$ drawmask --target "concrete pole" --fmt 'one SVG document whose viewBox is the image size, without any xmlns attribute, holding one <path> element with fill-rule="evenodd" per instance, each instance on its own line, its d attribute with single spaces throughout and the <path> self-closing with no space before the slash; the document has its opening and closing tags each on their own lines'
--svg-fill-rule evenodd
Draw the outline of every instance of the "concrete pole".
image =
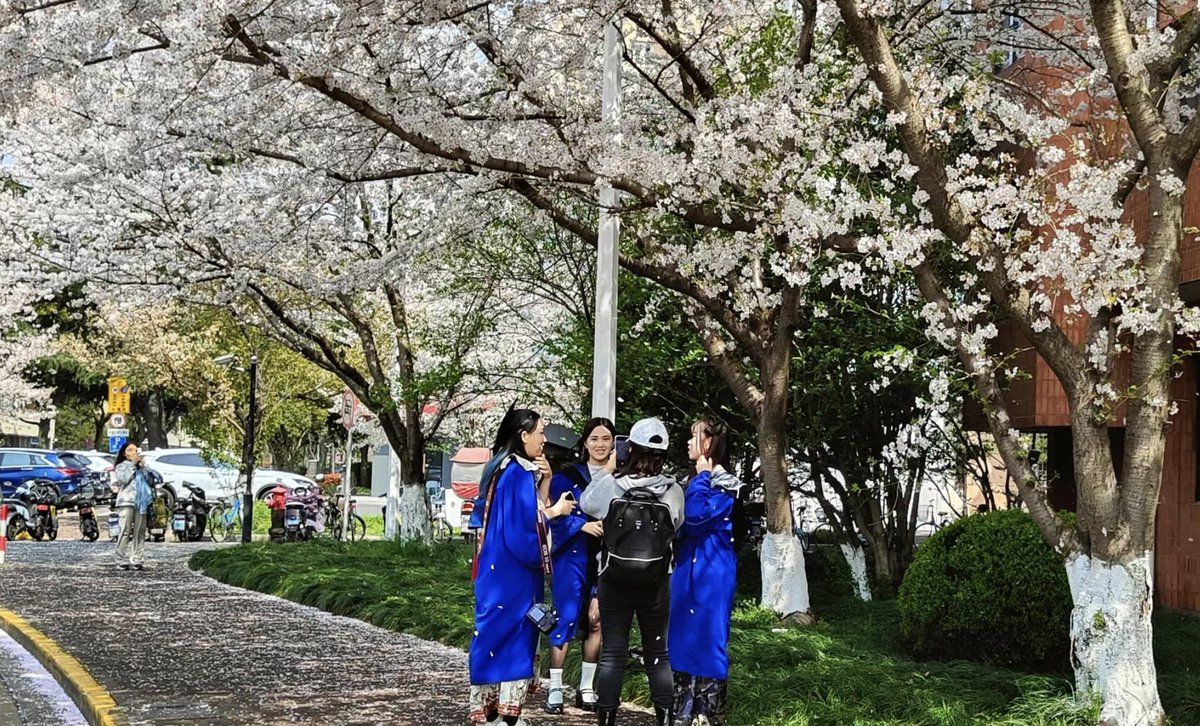
<svg viewBox="0 0 1200 726">
<path fill-rule="evenodd" d="M 596 279 L 594 361 L 592 415 L 615 419 L 616 395 L 617 299 L 619 216 L 611 211 L 618 204 L 618 193 L 606 183 L 599 191 L 599 231 Z M 619 132 L 621 104 L 622 46 L 617 17 L 605 25 L 603 57 L 604 61 L 602 103 L 602 120 L 612 135 L 610 144 L 615 146 Z"/>
</svg>

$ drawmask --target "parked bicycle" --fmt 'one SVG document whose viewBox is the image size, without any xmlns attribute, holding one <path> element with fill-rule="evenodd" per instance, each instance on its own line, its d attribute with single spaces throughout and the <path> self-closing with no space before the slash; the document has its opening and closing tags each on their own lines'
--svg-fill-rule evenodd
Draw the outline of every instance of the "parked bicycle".
<svg viewBox="0 0 1200 726">
<path fill-rule="evenodd" d="M 455 536 L 455 530 L 446 517 L 444 504 L 438 504 L 434 503 L 431 519 L 432 536 L 435 541 L 443 542 L 453 540 Z"/>
<path fill-rule="evenodd" d="M 357 500 L 353 498 L 349 499 L 350 514 L 348 523 L 350 536 L 346 537 L 343 527 L 343 511 L 342 502 L 345 496 L 340 493 L 334 493 L 330 498 L 326 505 L 325 521 L 326 525 L 324 533 L 336 540 L 343 541 L 358 542 L 365 538 L 366 532 L 366 526 L 365 519 L 356 513 Z"/>
</svg>

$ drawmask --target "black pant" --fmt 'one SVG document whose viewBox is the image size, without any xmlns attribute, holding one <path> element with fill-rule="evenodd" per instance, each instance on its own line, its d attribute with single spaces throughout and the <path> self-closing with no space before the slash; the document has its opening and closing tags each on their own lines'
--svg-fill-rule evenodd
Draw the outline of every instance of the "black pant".
<svg viewBox="0 0 1200 726">
<path fill-rule="evenodd" d="M 655 588 L 637 588 L 622 584 L 610 582 L 601 574 L 598 592 L 602 637 L 602 649 L 597 676 L 598 707 L 605 710 L 616 709 L 619 705 L 625 665 L 629 656 L 629 637 L 635 613 L 640 627 L 643 654 L 653 703 L 664 709 L 669 709 L 673 701 L 673 678 L 668 656 L 667 636 L 670 599 L 670 583 L 667 577 Z"/>
</svg>

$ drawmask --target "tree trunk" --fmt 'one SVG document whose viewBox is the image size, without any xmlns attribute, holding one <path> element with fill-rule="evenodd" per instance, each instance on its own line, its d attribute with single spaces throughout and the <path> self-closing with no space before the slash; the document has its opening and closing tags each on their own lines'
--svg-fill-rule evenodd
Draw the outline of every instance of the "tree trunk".
<svg viewBox="0 0 1200 726">
<path fill-rule="evenodd" d="M 767 529 L 761 551 L 762 596 L 760 605 L 785 617 L 795 614 L 807 614 L 811 609 L 805 567 L 804 553 L 799 539 L 793 534 L 792 507 L 787 467 L 786 414 L 787 404 L 789 349 L 781 356 L 773 355 L 763 367 L 764 395 L 758 430 L 759 449 L 766 504 Z"/>
<path fill-rule="evenodd" d="M 868 578 L 865 551 L 858 543 L 850 542 L 841 542 L 840 548 L 850 568 L 850 573 L 856 596 L 863 602 L 871 601 L 872 597 Z"/>
<path fill-rule="evenodd" d="M 143 395 L 137 397 L 138 416 L 142 425 L 141 435 L 145 440 L 147 447 L 153 449 L 159 449 L 168 447 L 166 431 L 163 419 L 163 408 L 160 391 L 150 390 Z"/>
<path fill-rule="evenodd" d="M 1148 552 L 1125 563 L 1110 562 L 1080 554 L 1072 555 L 1067 562 L 1067 572 L 1074 605 L 1071 616 L 1072 659 L 1078 692 L 1082 694 L 1099 694 L 1103 698 L 1100 726 L 1159 726 L 1165 719 L 1157 688 L 1156 668 L 1152 654 L 1152 632 L 1153 552 Z"/>
<path fill-rule="evenodd" d="M 432 542 L 432 533 L 428 504 L 421 478 L 422 473 L 416 463 L 423 458 L 423 443 L 418 432 L 414 432 L 402 422 L 396 413 L 386 413 L 380 417 L 380 423 L 384 430 L 391 448 L 389 479 L 385 525 L 385 536 L 403 541 Z"/>
</svg>

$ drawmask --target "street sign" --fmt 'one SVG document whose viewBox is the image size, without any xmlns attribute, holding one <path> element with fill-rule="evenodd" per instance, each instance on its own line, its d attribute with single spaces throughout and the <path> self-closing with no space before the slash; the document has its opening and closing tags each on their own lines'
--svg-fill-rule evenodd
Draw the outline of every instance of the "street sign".
<svg viewBox="0 0 1200 726">
<path fill-rule="evenodd" d="M 360 403 L 356 397 L 349 389 L 345 389 L 342 396 L 341 413 L 341 422 L 343 426 L 349 430 L 352 427 L 358 416 Z"/>
<path fill-rule="evenodd" d="M 108 412 L 112 413 L 127 414 L 131 412 L 130 405 L 130 389 L 126 379 L 122 377 L 113 377 L 108 379 Z"/>
<path fill-rule="evenodd" d="M 125 414 L 120 413 L 116 413 L 110 416 L 108 424 L 111 430 L 113 428 L 120 429 L 125 428 L 126 422 L 126 418 Z"/>
<path fill-rule="evenodd" d="M 114 437 L 127 439 L 129 435 L 129 429 L 125 428 L 116 428 L 110 427 L 107 431 L 109 437 L 112 438 Z"/>
<path fill-rule="evenodd" d="M 108 440 L 109 441 L 108 448 L 109 453 L 118 453 L 127 441 L 127 438 L 110 436 Z"/>
</svg>

